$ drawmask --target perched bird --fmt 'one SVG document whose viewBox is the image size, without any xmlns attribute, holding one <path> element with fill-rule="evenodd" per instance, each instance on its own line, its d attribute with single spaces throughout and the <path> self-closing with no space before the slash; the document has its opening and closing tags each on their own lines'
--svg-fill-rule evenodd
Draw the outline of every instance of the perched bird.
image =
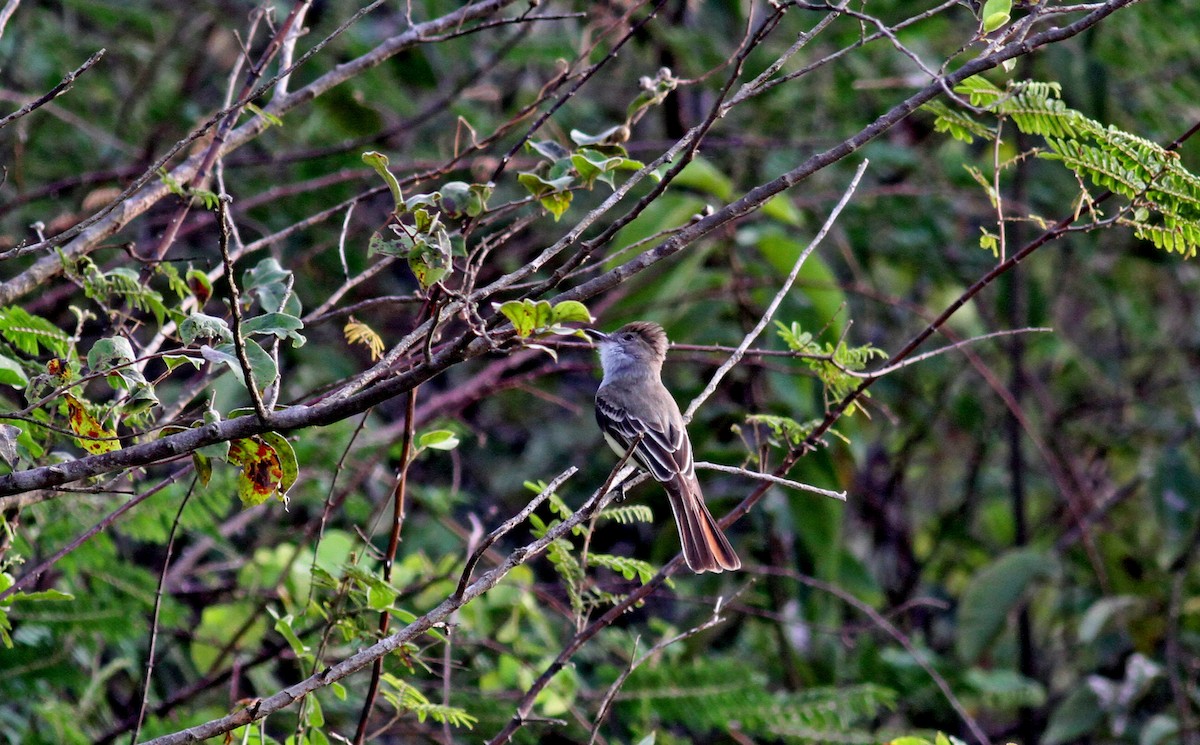
<svg viewBox="0 0 1200 745">
<path fill-rule="evenodd" d="M 679 407 L 661 381 L 661 371 L 668 345 L 666 334 L 657 323 L 633 322 L 610 334 L 592 330 L 588 332 L 597 339 L 603 378 L 596 395 L 595 410 L 598 423 L 609 445 L 623 458 L 635 441 L 632 459 L 665 487 L 678 529 L 686 562 L 695 573 L 740 569 L 741 562 L 707 508 L 695 473 L 692 448 Z"/>
</svg>

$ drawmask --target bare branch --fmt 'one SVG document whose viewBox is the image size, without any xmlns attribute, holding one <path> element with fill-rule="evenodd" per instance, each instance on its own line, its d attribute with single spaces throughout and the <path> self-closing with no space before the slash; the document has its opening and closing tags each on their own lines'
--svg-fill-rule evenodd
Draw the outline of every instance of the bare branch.
<svg viewBox="0 0 1200 745">
<path fill-rule="evenodd" d="M 691 402 L 684 413 L 684 421 L 689 421 L 696 411 L 715 391 L 719 383 L 730 370 L 739 363 L 747 350 L 771 320 L 775 312 L 790 290 L 806 260 L 821 242 L 845 207 L 856 189 L 870 161 L 864 159 L 859 165 L 850 183 L 818 232 L 798 255 L 789 273 L 751 331 L 746 334 L 736 350 L 715 372 L 704 389 Z"/>
<path fill-rule="evenodd" d="M 513 569 L 543 552 L 550 544 L 590 517 L 600 506 L 605 496 L 603 490 L 598 490 L 571 516 L 554 526 L 542 537 L 510 553 L 501 564 L 467 586 L 461 595 L 455 594 L 398 632 L 328 668 L 250 706 L 218 719 L 148 741 L 145 745 L 176 745 L 199 742 L 261 719 L 270 714 L 288 707 L 305 696 L 362 669 L 419 637 L 427 631 L 445 622 L 454 611 L 491 589 Z"/>
<path fill-rule="evenodd" d="M 712 470 L 743 476 L 748 478 L 767 482 L 799 491 L 811 492 L 845 502 L 848 498 L 845 491 L 834 491 L 765 473 L 757 472 L 742 468 L 707 462 L 699 461 L 694 464 L 696 468 Z"/>
<path fill-rule="evenodd" d="M 240 293 L 233 270 L 233 261 L 230 255 L 229 240 L 231 231 L 228 211 L 229 195 L 221 194 L 218 199 L 220 234 L 219 245 L 222 257 L 225 277 L 230 291 L 231 321 L 234 348 L 250 396 L 257 416 L 264 427 L 270 428 L 270 414 L 264 404 L 246 349 L 246 340 L 242 334 L 241 304 Z"/>
<path fill-rule="evenodd" d="M 100 49 L 85 61 L 82 65 L 66 75 L 59 84 L 46 93 L 25 105 L 20 109 L 0 119 L 0 129 L 58 97 L 70 89 L 79 75 L 85 72 L 100 60 L 106 54 L 106 49 Z M 18 0 L 10 0 L 8 4 L 0 14 L 0 34 L 10 14 L 15 10 Z"/>
<path fill-rule="evenodd" d="M 666 648 L 678 642 L 691 637 L 720 623 L 724 620 L 719 614 L 723 605 L 720 598 L 714 607 L 712 615 L 705 622 L 688 630 L 662 640 L 655 644 L 641 656 L 631 661 L 609 688 L 599 707 L 592 730 L 589 745 L 595 742 L 599 734 L 599 728 L 607 717 L 611 706 L 621 688 L 630 675 L 640 666 Z"/>
</svg>

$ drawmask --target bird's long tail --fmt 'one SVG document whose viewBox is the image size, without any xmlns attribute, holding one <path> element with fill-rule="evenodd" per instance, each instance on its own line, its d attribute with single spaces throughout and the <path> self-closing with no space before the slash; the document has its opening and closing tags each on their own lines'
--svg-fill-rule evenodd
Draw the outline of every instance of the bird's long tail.
<svg viewBox="0 0 1200 745">
<path fill-rule="evenodd" d="M 664 484 L 678 529 L 686 562 L 695 573 L 702 573 L 708 571 L 717 573 L 727 570 L 735 570 L 741 568 L 741 562 L 706 506 L 702 492 L 696 479 L 681 475 L 677 479 Z"/>
</svg>

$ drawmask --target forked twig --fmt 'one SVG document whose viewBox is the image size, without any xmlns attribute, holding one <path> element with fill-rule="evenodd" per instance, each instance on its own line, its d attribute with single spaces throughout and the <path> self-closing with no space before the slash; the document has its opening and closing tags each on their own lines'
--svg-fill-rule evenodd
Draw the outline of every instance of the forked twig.
<svg viewBox="0 0 1200 745">
<path fill-rule="evenodd" d="M 469 584 L 475 567 L 486 551 L 498 540 L 523 522 L 552 494 L 568 479 L 578 472 L 578 467 L 571 466 L 556 477 L 528 503 L 525 507 L 486 536 L 473 551 L 466 563 L 455 593 L 454 598 L 462 598 Z"/>
</svg>

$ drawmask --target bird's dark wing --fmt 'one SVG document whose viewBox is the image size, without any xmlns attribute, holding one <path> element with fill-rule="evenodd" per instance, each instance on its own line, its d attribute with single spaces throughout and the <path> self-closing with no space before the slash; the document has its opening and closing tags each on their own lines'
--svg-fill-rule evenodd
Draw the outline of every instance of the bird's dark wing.
<svg viewBox="0 0 1200 745">
<path fill-rule="evenodd" d="M 598 424 L 612 445 L 622 453 L 627 452 L 630 444 L 640 439 L 632 457 L 658 481 L 664 482 L 670 481 L 682 475 L 689 477 L 694 473 L 694 469 L 691 446 L 681 421 L 641 416 L 615 404 L 605 395 L 603 389 L 597 394 L 595 411 Z"/>
<path fill-rule="evenodd" d="M 596 394 L 596 420 L 609 443 L 622 457 L 636 441 L 632 458 L 665 487 L 679 533 L 686 563 L 695 572 L 732 570 L 741 567 L 741 562 L 705 505 L 700 486 L 696 478 L 691 445 L 677 406 L 664 389 L 660 395 L 638 397 L 626 391 L 621 400 L 629 400 L 628 405 L 619 405 L 603 386 Z"/>
</svg>

